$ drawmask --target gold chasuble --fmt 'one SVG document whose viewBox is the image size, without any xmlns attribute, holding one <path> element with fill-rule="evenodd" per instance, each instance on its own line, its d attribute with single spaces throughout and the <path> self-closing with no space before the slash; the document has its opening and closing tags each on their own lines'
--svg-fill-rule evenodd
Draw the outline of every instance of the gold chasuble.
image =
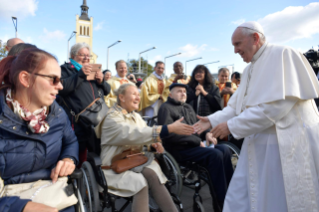
<svg viewBox="0 0 319 212">
<path fill-rule="evenodd" d="M 141 100 L 139 108 L 139 111 L 148 107 L 152 105 L 162 96 L 163 101 L 164 103 L 167 99 L 169 92 L 168 94 L 165 90 L 167 89 L 164 89 L 166 84 L 166 79 L 160 80 L 153 74 L 152 74 L 148 77 L 146 78 L 142 85 L 141 92 Z"/>
<path fill-rule="evenodd" d="M 112 77 L 112 78 L 107 81 L 107 83 L 111 86 L 111 90 L 109 94 L 106 96 L 104 96 L 104 99 L 106 104 L 109 108 L 113 106 L 117 101 L 117 98 L 114 92 L 117 89 L 123 84 L 129 83 L 133 85 L 136 85 L 127 79 L 125 78 L 119 78 L 115 76 Z"/>
<path fill-rule="evenodd" d="M 225 94 L 227 95 L 223 95 L 221 99 L 221 104 L 222 108 L 226 107 L 229 99 L 230 98 L 230 94 Z M 227 83 L 222 84 L 218 81 L 215 82 L 215 83 L 218 88 L 219 88 L 219 92 L 220 92 L 225 88 L 226 84 Z M 235 92 L 237 89 L 237 87 L 235 83 L 231 82 L 231 87 Z M 228 82 L 230 82 L 229 80 Z"/>
</svg>

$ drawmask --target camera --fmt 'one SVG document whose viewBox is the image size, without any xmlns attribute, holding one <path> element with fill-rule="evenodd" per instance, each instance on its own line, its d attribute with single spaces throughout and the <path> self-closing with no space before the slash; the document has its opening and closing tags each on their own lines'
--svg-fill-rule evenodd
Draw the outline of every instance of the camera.
<svg viewBox="0 0 319 212">
<path fill-rule="evenodd" d="M 314 71 L 316 75 L 318 74 L 319 70 L 319 52 L 313 49 L 311 49 L 305 53 L 304 54 L 304 55 L 310 64 Z"/>
</svg>

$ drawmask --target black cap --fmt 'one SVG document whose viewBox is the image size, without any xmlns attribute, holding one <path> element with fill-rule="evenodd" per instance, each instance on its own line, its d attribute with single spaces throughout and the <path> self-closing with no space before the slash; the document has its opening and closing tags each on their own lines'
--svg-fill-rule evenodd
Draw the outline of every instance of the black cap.
<svg viewBox="0 0 319 212">
<path fill-rule="evenodd" d="M 174 87 L 184 87 L 186 90 L 188 87 L 188 85 L 180 83 L 172 83 L 169 87 L 170 92 Z"/>
</svg>

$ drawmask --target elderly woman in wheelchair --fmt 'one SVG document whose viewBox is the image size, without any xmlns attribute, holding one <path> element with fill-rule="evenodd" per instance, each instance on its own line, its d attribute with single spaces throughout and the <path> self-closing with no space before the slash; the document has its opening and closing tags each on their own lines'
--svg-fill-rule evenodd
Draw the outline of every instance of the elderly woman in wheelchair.
<svg viewBox="0 0 319 212">
<path fill-rule="evenodd" d="M 138 109 L 140 101 L 139 90 L 133 85 L 129 84 L 125 84 L 120 86 L 117 92 L 117 103 L 109 111 L 105 118 L 96 128 L 97 136 L 101 138 L 101 155 L 102 165 L 107 167 L 111 165 L 112 158 L 117 155 L 128 149 L 135 150 L 141 150 L 144 145 L 150 145 L 160 153 L 164 151 L 162 145 L 158 142 L 160 137 L 166 136 L 170 132 L 181 134 L 189 135 L 193 133 L 193 127 L 181 123 L 182 119 L 178 120 L 170 125 L 148 127 L 140 115 L 133 111 Z M 141 172 L 129 170 L 121 173 L 117 173 L 113 170 L 108 168 L 103 170 L 105 176 L 108 184 L 109 192 L 123 197 L 133 196 L 132 211 L 138 211 L 140 212 L 149 211 L 149 196 L 148 191 L 150 190 L 154 199 L 162 211 L 172 212 L 177 210 L 168 191 L 164 185 L 167 180 L 165 176 L 162 172 L 160 167 L 154 160 L 147 162 Z"/>
<path fill-rule="evenodd" d="M 67 116 L 62 108 L 55 102 L 56 94 L 63 88 L 60 82 L 61 70 L 54 56 L 40 49 L 34 48 L 25 50 L 16 56 L 9 56 L 0 62 L 0 80 L 1 84 L 0 95 L 0 211 L 5 212 L 40 212 L 59 211 L 68 212 L 75 211 L 74 205 L 78 201 L 71 190 L 68 196 L 65 191 L 67 187 L 67 176 L 73 172 L 78 161 L 78 143 Z M 58 203 L 59 199 L 63 201 Z"/>
</svg>

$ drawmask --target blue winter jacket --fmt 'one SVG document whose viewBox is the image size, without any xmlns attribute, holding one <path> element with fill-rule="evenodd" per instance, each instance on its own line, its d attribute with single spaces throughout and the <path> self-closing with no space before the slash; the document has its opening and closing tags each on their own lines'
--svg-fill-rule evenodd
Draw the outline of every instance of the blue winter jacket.
<svg viewBox="0 0 319 212">
<path fill-rule="evenodd" d="M 69 120 L 64 110 L 54 101 L 50 107 L 47 119 L 50 128 L 48 132 L 44 134 L 33 134 L 27 127 L 26 122 L 19 118 L 7 105 L 5 99 L 4 91 L 2 89 L 0 92 L 0 176 L 3 180 L 5 185 L 10 184 L 15 184 L 31 182 L 41 179 L 50 179 L 51 170 L 54 168 L 58 161 L 64 158 L 71 158 L 78 164 L 78 144 L 77 139 L 73 131 Z M 17 197 L 5 197 L 0 199 L 0 212 L 18 212 L 22 211 L 29 200 L 24 200 Z"/>
</svg>

